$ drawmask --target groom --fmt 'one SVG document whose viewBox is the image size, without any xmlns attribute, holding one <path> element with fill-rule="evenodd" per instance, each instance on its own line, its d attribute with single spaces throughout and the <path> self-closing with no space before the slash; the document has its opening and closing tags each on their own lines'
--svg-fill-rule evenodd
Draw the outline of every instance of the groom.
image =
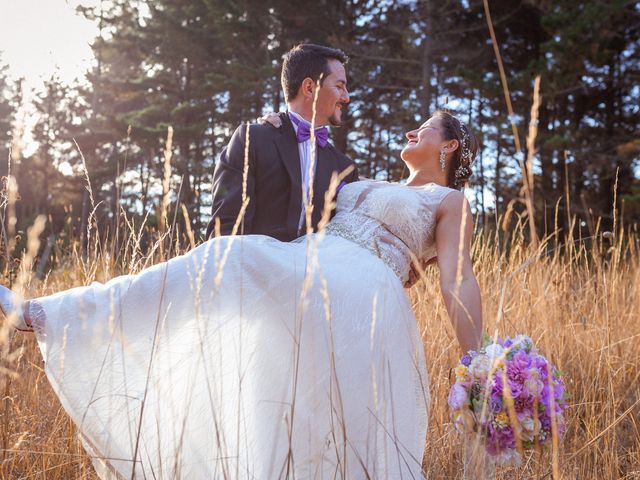
<svg viewBox="0 0 640 480">
<path fill-rule="evenodd" d="M 282 241 L 291 241 L 304 234 L 307 229 L 303 196 L 309 196 L 311 155 L 310 125 L 315 100 L 315 116 L 316 162 L 313 183 L 313 203 L 312 228 L 316 229 L 324 208 L 324 198 L 333 173 L 340 173 L 349 168 L 354 168 L 343 180 L 346 184 L 359 179 L 354 162 L 328 142 L 326 125 L 341 126 L 344 106 L 349 102 L 345 66 L 348 58 L 341 50 L 310 44 L 301 44 L 290 50 L 284 57 L 281 79 L 288 111 L 280 114 L 281 126 L 277 129 L 269 124 L 249 126 L 248 147 L 248 172 L 246 184 L 246 197 L 249 201 L 237 234 L 261 234 L 270 236 Z M 215 219 L 219 218 L 221 235 L 230 235 L 242 208 L 247 126 L 243 124 L 236 129 L 229 143 L 222 152 L 214 172 L 213 185 L 213 215 L 207 229 L 207 239 L 215 235 Z"/>
</svg>

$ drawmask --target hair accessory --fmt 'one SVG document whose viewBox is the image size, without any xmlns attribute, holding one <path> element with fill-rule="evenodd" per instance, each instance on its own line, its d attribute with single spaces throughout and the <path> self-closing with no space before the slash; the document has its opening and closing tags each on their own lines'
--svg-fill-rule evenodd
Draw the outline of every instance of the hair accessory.
<svg viewBox="0 0 640 480">
<path fill-rule="evenodd" d="M 469 135 L 467 127 L 462 123 L 460 123 L 462 134 L 462 140 L 460 161 L 461 165 L 469 166 L 472 162 L 472 154 L 469 148 Z"/>
<path fill-rule="evenodd" d="M 472 174 L 470 166 L 473 158 L 469 145 L 469 135 L 467 127 L 460 121 L 460 129 L 462 133 L 462 137 L 460 155 L 460 163 L 454 174 L 456 180 L 456 184 L 460 185 L 466 182 Z"/>
</svg>

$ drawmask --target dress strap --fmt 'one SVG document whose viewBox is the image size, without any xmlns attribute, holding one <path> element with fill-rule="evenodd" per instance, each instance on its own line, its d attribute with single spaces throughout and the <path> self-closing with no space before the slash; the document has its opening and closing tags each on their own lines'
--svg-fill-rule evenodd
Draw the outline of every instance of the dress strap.
<svg viewBox="0 0 640 480">
<path fill-rule="evenodd" d="M 450 193 L 458 191 L 458 190 L 449 187 L 445 187 L 437 184 L 430 184 L 426 186 L 424 191 L 427 193 L 431 204 L 437 206 L 443 201 L 445 197 L 449 195 Z"/>
</svg>

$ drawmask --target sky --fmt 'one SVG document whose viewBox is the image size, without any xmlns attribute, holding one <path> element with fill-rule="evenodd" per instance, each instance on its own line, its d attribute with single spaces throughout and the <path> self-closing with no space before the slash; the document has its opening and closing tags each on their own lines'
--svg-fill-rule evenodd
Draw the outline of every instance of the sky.
<svg viewBox="0 0 640 480">
<path fill-rule="evenodd" d="M 0 64 L 8 64 L 10 76 L 16 79 L 24 76 L 26 87 L 40 90 L 44 81 L 51 77 L 56 70 L 64 82 L 71 82 L 77 78 L 81 78 L 86 70 L 91 67 L 93 57 L 90 44 L 97 34 L 97 28 L 94 23 L 75 13 L 75 8 L 79 2 L 75 0 L 0 0 Z M 82 1 L 83 5 L 96 3 L 97 1 Z"/>
<path fill-rule="evenodd" d="M 22 142 L 24 155 L 29 156 L 38 147 L 31 137 L 31 131 L 37 119 L 34 113 L 31 101 L 33 96 L 44 89 L 44 82 L 56 74 L 65 83 L 72 83 L 77 80 L 82 80 L 86 71 L 92 67 L 93 55 L 90 45 L 99 32 L 95 23 L 76 13 L 75 8 L 80 2 L 76 0 L 0 0 L 0 65 L 7 65 L 9 77 L 15 81 L 22 79 L 23 93 L 23 107 L 17 115 L 21 119 L 23 135 Z M 95 5 L 100 0 L 84 0 L 80 3 L 86 6 Z"/>
<path fill-rule="evenodd" d="M 92 67 L 94 58 L 90 45 L 98 34 L 98 26 L 75 12 L 77 5 L 92 6 L 99 4 L 100 0 L 0 0 L 0 65 L 7 65 L 9 76 L 15 80 L 24 78 L 25 105 L 29 105 L 33 94 L 42 91 L 45 83 L 55 72 L 64 83 L 72 83 L 76 80 L 82 80 L 86 71 Z M 30 131 L 36 119 L 32 112 L 27 110 L 21 118 L 25 118 L 23 145 L 24 149 L 23 154 L 27 156 L 37 148 L 30 135 Z"/>
</svg>

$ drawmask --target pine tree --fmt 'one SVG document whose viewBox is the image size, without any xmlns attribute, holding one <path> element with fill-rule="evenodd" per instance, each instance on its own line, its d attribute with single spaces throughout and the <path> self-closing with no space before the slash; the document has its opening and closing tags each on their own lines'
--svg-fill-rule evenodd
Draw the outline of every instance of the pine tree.
<svg viewBox="0 0 640 480">
<path fill-rule="evenodd" d="M 619 169 L 619 199 L 632 187 L 637 150 L 619 150 L 637 137 L 638 122 L 633 97 L 638 68 L 638 22 L 634 4 L 620 0 L 597 4 L 575 0 L 562 3 L 496 0 L 489 3 L 515 115 L 509 116 L 493 47 L 490 42 L 483 2 L 382 1 L 374 2 L 323 0 L 311 2 L 241 0 L 135 1 L 113 0 L 81 11 L 101 25 L 101 34 L 94 43 L 96 66 L 88 77 L 90 86 L 78 93 L 76 121 L 64 134 L 75 139 L 83 152 L 105 218 L 116 218 L 119 207 L 134 214 L 155 210 L 167 128 L 174 127 L 172 209 L 183 203 L 191 214 L 192 228 L 200 228 L 208 213 L 210 182 L 216 158 L 236 126 L 265 112 L 284 108 L 279 75 L 282 54 L 298 42 L 313 42 L 341 48 L 351 56 L 348 70 L 351 105 L 345 113 L 345 127 L 333 130 L 333 142 L 356 160 L 363 175 L 400 181 L 407 173 L 399 157 L 406 131 L 420 124 L 436 107 L 451 110 L 472 127 L 483 147 L 472 185 L 478 189 L 478 207 L 483 213 L 502 212 L 520 194 L 521 174 L 519 162 L 528 152 L 517 152 L 510 122 L 516 122 L 520 144 L 524 146 L 534 76 L 542 76 L 542 100 L 534 166 L 537 225 L 552 230 L 555 203 L 565 195 L 565 184 L 575 200 L 569 213 L 560 201 L 561 228 L 571 213 L 586 215 L 580 199 L 597 215 L 610 215 L 615 172 Z M 80 156 L 69 150 L 69 159 L 77 164 Z M 495 196 L 495 204 L 484 202 L 485 194 Z"/>
</svg>

